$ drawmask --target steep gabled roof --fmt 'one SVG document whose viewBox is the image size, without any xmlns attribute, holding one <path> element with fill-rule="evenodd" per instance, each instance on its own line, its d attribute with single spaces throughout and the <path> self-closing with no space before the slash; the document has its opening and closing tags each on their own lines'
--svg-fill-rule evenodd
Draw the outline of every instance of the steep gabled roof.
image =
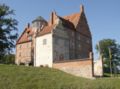
<svg viewBox="0 0 120 89">
<path fill-rule="evenodd" d="M 38 36 L 44 35 L 49 33 L 53 30 L 55 26 L 60 25 L 58 24 L 51 24 L 53 25 L 48 25 L 43 28 L 37 35 Z M 58 15 L 58 19 L 61 20 L 63 26 L 74 30 L 74 25 L 69 21 L 59 16 Z"/>
<path fill-rule="evenodd" d="M 76 28 L 76 24 L 77 25 L 80 18 L 80 13 L 76 13 L 66 16 L 63 17 L 63 18 L 71 22 L 72 24 L 73 22 L 73 24 Z"/>
<path fill-rule="evenodd" d="M 77 26 L 81 18 L 81 17 L 84 13 L 84 8 L 82 4 L 80 8 L 80 13 L 74 13 L 70 15 L 62 17 L 67 20 L 68 20 L 73 23 L 75 27 Z"/>
<path fill-rule="evenodd" d="M 78 13 L 72 14 L 68 16 L 64 16 L 64 19 L 68 20 L 73 23 L 76 30 L 77 31 L 81 33 L 83 35 L 88 36 L 86 37 L 91 37 L 91 33 L 89 29 L 89 28 L 86 17 L 84 11 L 84 9 L 83 4 L 80 8 L 80 10 L 81 8 L 80 13 Z"/>
<path fill-rule="evenodd" d="M 84 12 L 81 12 L 80 15 L 79 21 L 77 22 L 78 24 L 76 26 L 76 30 L 81 33 L 81 34 L 86 36 L 92 38 L 91 34 L 87 20 L 87 19 Z"/>
<path fill-rule="evenodd" d="M 68 20 L 65 19 L 59 16 L 59 18 L 62 22 L 62 24 L 63 26 L 71 29 L 71 30 L 75 30 L 73 23 Z"/>
<path fill-rule="evenodd" d="M 28 37 L 28 36 L 32 36 L 34 33 L 34 32 L 30 26 L 29 28 L 25 28 L 25 29 L 17 41 L 16 45 L 17 44 L 18 44 L 31 41 Z"/>
<path fill-rule="evenodd" d="M 38 32 L 37 35 L 38 36 L 44 35 L 50 33 L 53 29 L 55 25 L 49 25 L 45 26 L 42 30 L 43 31 Z"/>
<path fill-rule="evenodd" d="M 49 23 L 48 21 L 49 25 L 45 26 L 41 31 L 37 33 L 37 37 L 38 36 L 44 35 L 49 33 L 53 30 L 56 25 L 57 24 L 53 24 L 53 22 L 51 25 L 51 21 L 54 22 L 55 22 L 55 19 L 58 18 L 62 21 L 62 25 L 69 28 L 73 30 L 75 30 L 79 32 L 83 35 L 88 36 L 86 37 L 91 37 L 91 32 L 90 32 L 86 17 L 84 12 L 84 8 L 85 7 L 81 6 L 81 10 L 80 13 L 76 13 L 66 16 L 62 17 L 55 15 L 57 14 L 52 12 L 52 17 L 51 15 L 52 18 L 50 22 Z M 31 31 L 29 32 L 32 36 L 34 33 L 32 30 L 32 28 L 26 28 L 22 34 L 19 38 L 17 42 L 17 44 L 20 43 L 30 41 L 28 38 L 29 37 L 25 34 L 27 31 Z M 44 20 L 44 17 L 43 19 L 40 15 L 38 18 L 33 21 L 33 22 L 37 20 L 37 21 L 40 20 Z"/>
</svg>

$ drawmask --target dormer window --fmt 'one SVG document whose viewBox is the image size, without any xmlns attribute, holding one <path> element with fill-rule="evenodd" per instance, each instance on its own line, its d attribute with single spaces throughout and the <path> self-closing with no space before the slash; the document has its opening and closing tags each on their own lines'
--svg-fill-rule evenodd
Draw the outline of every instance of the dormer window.
<svg viewBox="0 0 120 89">
<path fill-rule="evenodd" d="M 26 33 L 27 37 L 28 37 L 30 33 L 29 29 Z"/>
<path fill-rule="evenodd" d="M 30 32 L 31 31 L 27 31 L 28 36 Z"/>
</svg>

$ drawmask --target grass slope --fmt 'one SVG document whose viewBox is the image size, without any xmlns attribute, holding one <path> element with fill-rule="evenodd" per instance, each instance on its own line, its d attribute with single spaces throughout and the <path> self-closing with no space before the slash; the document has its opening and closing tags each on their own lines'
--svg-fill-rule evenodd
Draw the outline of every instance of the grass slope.
<svg viewBox="0 0 120 89">
<path fill-rule="evenodd" d="M 38 68 L 30 67 L 7 65 L 0 65 L 0 89 L 120 89 L 120 80 L 116 78 L 112 78 L 96 79 L 92 80 L 78 77 L 73 76 L 58 70 L 49 68 Z"/>
</svg>

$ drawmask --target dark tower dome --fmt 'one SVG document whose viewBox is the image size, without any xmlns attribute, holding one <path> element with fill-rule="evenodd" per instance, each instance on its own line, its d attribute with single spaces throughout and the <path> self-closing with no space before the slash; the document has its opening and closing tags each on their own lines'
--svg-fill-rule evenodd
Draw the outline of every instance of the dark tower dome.
<svg viewBox="0 0 120 89">
<path fill-rule="evenodd" d="M 41 16 L 39 16 L 34 20 L 32 22 L 32 27 L 37 29 L 38 30 L 39 29 L 40 30 L 45 26 L 47 25 L 47 21 Z"/>
<path fill-rule="evenodd" d="M 45 21 L 47 24 L 47 22 L 42 16 L 38 16 L 35 20 L 32 21 L 32 23 L 39 21 Z"/>
</svg>

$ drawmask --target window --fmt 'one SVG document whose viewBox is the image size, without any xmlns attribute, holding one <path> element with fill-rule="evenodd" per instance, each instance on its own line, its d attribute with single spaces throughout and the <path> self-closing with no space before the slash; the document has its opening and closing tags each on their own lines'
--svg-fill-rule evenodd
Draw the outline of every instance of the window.
<svg viewBox="0 0 120 89">
<path fill-rule="evenodd" d="M 30 32 L 31 31 L 27 31 L 26 34 L 28 36 Z"/>
<path fill-rule="evenodd" d="M 21 53 L 19 53 L 19 57 L 21 57 Z"/>
<path fill-rule="evenodd" d="M 57 46 L 59 44 L 58 41 L 60 39 L 54 38 L 54 42 Z"/>
<path fill-rule="evenodd" d="M 45 39 L 43 39 L 43 45 L 46 45 L 47 44 L 47 40 Z"/>
<path fill-rule="evenodd" d="M 81 48 L 81 45 L 79 43 L 78 47 Z"/>
<path fill-rule="evenodd" d="M 19 45 L 19 49 L 21 49 L 21 46 L 23 45 Z"/>
<path fill-rule="evenodd" d="M 89 40 L 86 41 L 89 45 L 90 41 Z"/>
</svg>

